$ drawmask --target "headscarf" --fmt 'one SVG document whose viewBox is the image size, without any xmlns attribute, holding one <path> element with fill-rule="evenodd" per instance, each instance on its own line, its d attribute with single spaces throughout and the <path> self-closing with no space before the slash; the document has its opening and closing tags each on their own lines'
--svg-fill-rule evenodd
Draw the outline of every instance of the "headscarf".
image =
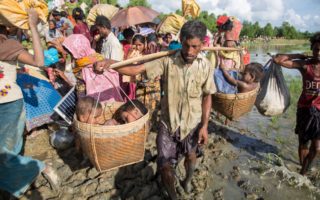
<svg viewBox="0 0 320 200">
<path fill-rule="evenodd" d="M 54 64 L 58 62 L 59 62 L 59 54 L 57 50 L 58 49 L 52 48 L 49 49 L 44 51 L 44 66 L 49 66 Z"/>
<path fill-rule="evenodd" d="M 76 60 L 75 64 L 76 64 L 75 68 L 73 70 L 74 74 L 80 71 L 83 67 L 90 65 L 98 61 L 104 60 L 103 56 L 100 54 L 96 53 L 94 49 L 92 49 L 89 41 L 84 35 L 80 34 L 72 34 L 65 39 L 63 43 L 63 46 L 68 49 L 68 50 Z"/>
</svg>

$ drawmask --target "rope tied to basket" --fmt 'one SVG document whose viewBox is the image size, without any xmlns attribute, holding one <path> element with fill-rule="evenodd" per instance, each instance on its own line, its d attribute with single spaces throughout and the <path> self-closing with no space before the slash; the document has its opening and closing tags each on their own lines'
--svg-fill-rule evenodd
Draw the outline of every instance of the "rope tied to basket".
<svg viewBox="0 0 320 200">
<path fill-rule="evenodd" d="M 135 104 L 127 95 L 123 90 L 121 87 L 117 87 L 113 81 L 108 77 L 104 74 L 100 74 L 101 75 L 103 75 L 112 85 L 115 88 L 119 95 L 122 99 L 124 102 L 124 100 L 122 97 L 120 92 L 121 91 L 130 102 L 141 115 L 143 116 L 143 114 L 140 110 Z M 90 141 L 92 150 L 94 153 L 94 157 L 95 161 L 97 164 L 98 170 L 101 171 L 101 169 L 98 158 L 97 157 L 95 142 L 95 137 L 92 130 L 92 120 L 90 123 Z M 96 112 L 99 102 L 101 94 L 101 91 L 99 91 L 96 103 L 94 109 L 93 116 L 95 116 Z M 98 75 L 99 77 L 99 74 L 97 74 L 96 75 L 93 79 L 93 82 Z M 120 91 L 119 90 L 120 88 Z"/>
</svg>

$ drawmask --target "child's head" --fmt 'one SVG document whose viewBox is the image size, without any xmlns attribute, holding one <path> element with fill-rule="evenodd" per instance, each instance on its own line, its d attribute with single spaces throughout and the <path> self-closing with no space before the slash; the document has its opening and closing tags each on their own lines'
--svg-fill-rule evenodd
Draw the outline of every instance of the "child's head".
<svg viewBox="0 0 320 200">
<path fill-rule="evenodd" d="M 132 39 L 132 45 L 134 45 L 137 51 L 138 50 L 141 54 L 144 51 L 145 47 L 146 38 L 143 36 L 139 34 L 135 35 Z"/>
<path fill-rule="evenodd" d="M 124 104 L 117 109 L 113 116 L 114 119 L 121 124 L 129 123 L 137 120 L 143 116 L 148 112 L 147 108 L 138 100 L 134 99 L 136 100 L 132 100 L 133 104 L 129 101 Z"/>
<path fill-rule="evenodd" d="M 94 99 L 93 97 L 87 96 L 86 97 L 80 98 L 78 100 L 76 107 L 76 114 L 79 121 L 82 122 L 92 124 L 104 124 L 104 119 L 103 110 L 101 104 Z M 97 107 L 96 109 L 95 111 L 95 107 Z"/>
<path fill-rule="evenodd" d="M 244 70 L 242 80 L 247 83 L 259 82 L 263 76 L 263 66 L 259 63 L 258 63 L 253 62 L 247 65 L 246 65 Z"/>
<path fill-rule="evenodd" d="M 173 39 L 171 33 L 166 33 L 164 38 L 165 42 L 169 44 L 172 40 Z"/>
<path fill-rule="evenodd" d="M 77 7 L 78 8 L 74 8 L 72 12 L 72 17 L 76 20 L 80 20 L 81 22 L 84 18 L 85 20 L 85 15 L 81 8 Z"/>
</svg>

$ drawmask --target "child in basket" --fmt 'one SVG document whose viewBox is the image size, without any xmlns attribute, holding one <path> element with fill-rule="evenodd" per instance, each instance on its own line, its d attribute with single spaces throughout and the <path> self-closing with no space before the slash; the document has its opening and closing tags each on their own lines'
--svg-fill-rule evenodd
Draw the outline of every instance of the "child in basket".
<svg viewBox="0 0 320 200">
<path fill-rule="evenodd" d="M 263 75 L 263 67 L 261 64 L 253 62 L 245 66 L 244 73 L 243 71 L 242 76 L 240 80 L 238 80 L 234 78 L 230 75 L 226 69 L 226 67 L 222 62 L 220 66 L 220 67 L 226 80 L 232 85 L 237 86 L 237 90 L 239 93 L 243 93 L 251 91 L 258 87 L 260 81 Z"/>
<path fill-rule="evenodd" d="M 89 96 L 85 96 L 87 97 L 80 98 L 77 103 L 76 107 L 76 111 L 77 117 L 80 122 L 99 125 L 118 125 L 132 122 L 137 120 L 144 116 L 148 111 L 144 105 L 140 101 L 136 100 L 129 101 L 124 104 L 117 109 L 113 115 L 111 119 L 106 120 L 104 116 L 102 105 L 93 98 Z"/>
</svg>

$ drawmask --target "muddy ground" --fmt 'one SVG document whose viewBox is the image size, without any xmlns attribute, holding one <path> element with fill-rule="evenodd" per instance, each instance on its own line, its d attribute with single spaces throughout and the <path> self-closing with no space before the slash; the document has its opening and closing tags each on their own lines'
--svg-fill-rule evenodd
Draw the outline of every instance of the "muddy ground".
<svg viewBox="0 0 320 200">
<path fill-rule="evenodd" d="M 287 165 L 277 155 L 277 146 L 271 145 L 257 138 L 251 133 L 238 130 L 234 128 L 226 127 L 215 121 L 211 121 L 209 128 L 210 135 L 208 144 L 204 151 L 204 156 L 199 159 L 196 172 L 192 181 L 193 189 L 191 194 L 186 194 L 178 183 L 177 190 L 181 199 L 231 199 L 291 199 L 320 199 L 319 191 L 320 185 L 320 172 L 314 169 L 308 179 L 297 174 L 300 166 L 296 163 Z M 144 161 L 136 164 L 108 172 L 100 173 L 73 147 L 59 152 L 49 144 L 49 135 L 51 131 L 47 129 L 41 129 L 32 137 L 27 137 L 25 148 L 25 154 L 44 161 L 52 166 L 57 172 L 60 178 L 61 185 L 57 191 L 52 190 L 48 182 L 40 175 L 34 185 L 21 199 L 85 199 L 96 200 L 100 199 L 155 200 L 168 199 L 162 186 L 160 178 L 157 172 L 156 159 L 157 154 L 155 144 L 156 133 L 152 132 L 148 135 Z M 181 161 L 176 170 L 177 181 L 185 176 Z"/>
</svg>

